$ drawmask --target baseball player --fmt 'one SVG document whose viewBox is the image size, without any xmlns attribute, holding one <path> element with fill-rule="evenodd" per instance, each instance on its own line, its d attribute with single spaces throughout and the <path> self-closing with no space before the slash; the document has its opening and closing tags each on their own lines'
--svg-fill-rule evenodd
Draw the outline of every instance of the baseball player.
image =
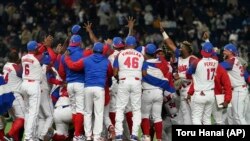
<svg viewBox="0 0 250 141">
<path fill-rule="evenodd" d="M 244 76 L 245 72 L 246 73 L 242 65 L 239 61 L 237 57 L 237 49 L 235 45 L 231 44 L 228 44 L 224 46 L 224 50 L 223 52 L 225 60 L 220 64 L 227 70 L 231 82 L 232 88 L 232 99 L 231 104 L 232 102 L 232 107 L 228 109 L 228 123 L 231 124 L 239 124 L 239 125 L 243 124 L 247 124 L 245 115 L 246 109 L 246 105 L 248 101 L 248 95 L 247 85 Z"/>
<path fill-rule="evenodd" d="M 25 108 L 23 97 L 21 95 L 21 89 L 22 79 L 21 77 L 22 73 L 22 69 L 20 64 L 18 64 L 19 60 L 18 53 L 16 52 L 10 52 L 8 55 L 8 62 L 4 65 L 3 70 L 4 77 L 8 87 L 14 93 L 15 99 L 13 103 L 13 107 L 12 108 L 14 120 L 12 124 L 12 126 L 9 132 L 6 136 L 8 138 L 12 138 L 17 141 L 20 140 L 19 137 L 19 133 L 20 131 L 24 126 Z"/>
<path fill-rule="evenodd" d="M 24 130 L 25 139 L 30 141 L 34 140 L 36 129 L 38 115 L 39 111 L 40 101 L 41 92 L 41 88 L 40 84 L 42 79 L 42 66 L 41 68 L 42 60 L 41 62 L 42 57 L 41 55 L 37 55 L 37 51 L 38 45 L 36 41 L 29 41 L 27 45 L 28 54 L 22 57 L 21 61 L 23 70 L 22 76 L 23 80 L 22 85 L 21 87 L 24 93 L 25 94 L 26 94 L 28 98 L 27 102 L 28 106 L 28 110 L 26 115 L 25 116 L 25 132 Z"/>
<path fill-rule="evenodd" d="M 116 107 L 116 98 L 118 89 L 118 85 L 117 81 L 113 76 L 112 78 L 111 95 L 110 108 L 109 112 L 109 116 L 113 125 L 115 125 Z M 119 53 L 120 51 L 124 49 L 125 45 L 121 37 L 115 37 L 113 38 L 113 42 L 114 52 L 107 58 L 111 61 L 112 66 L 115 59 Z M 132 132 L 132 117 L 131 106 L 131 102 L 129 102 L 125 109 L 125 115 L 126 119 L 129 129 L 130 135 Z"/>
<path fill-rule="evenodd" d="M 116 140 L 122 140 L 122 136 L 123 130 L 122 124 L 124 117 L 123 113 L 124 113 L 125 108 L 129 101 L 130 100 L 131 100 L 133 116 L 133 126 L 132 131 L 131 140 L 137 140 L 137 137 L 139 128 L 141 121 L 141 113 L 140 109 L 141 105 L 141 88 L 142 70 L 146 71 L 146 67 L 143 67 L 143 65 L 144 59 L 142 54 L 134 49 L 136 45 L 136 39 L 132 36 L 128 36 L 125 41 L 126 46 L 124 51 L 123 49 L 115 60 L 113 65 L 114 69 L 114 76 L 119 80 L 117 97 L 116 106 Z"/>
<path fill-rule="evenodd" d="M 70 69 L 67 66 L 64 59 L 65 57 L 63 54 L 61 58 L 61 62 L 59 65 L 59 73 L 61 78 L 65 80 L 65 71 L 66 73 L 67 89 L 69 95 L 70 101 L 70 105 L 73 113 L 72 118 L 75 129 L 74 136 L 74 141 L 82 141 L 84 138 L 82 134 L 83 134 L 83 128 L 84 100 L 84 73 L 82 72 L 77 72 Z M 73 35 L 70 40 L 69 46 L 67 49 L 71 54 L 70 53 L 70 58 L 74 61 L 78 61 L 79 59 L 83 57 L 83 50 L 81 47 L 81 37 L 78 35 Z"/>
<path fill-rule="evenodd" d="M 187 75 L 189 79 L 191 74 L 193 76 L 192 77 L 194 85 L 194 94 L 191 99 L 191 104 L 192 120 L 193 124 L 197 124 L 199 125 L 203 124 L 206 125 L 211 125 L 211 116 L 213 105 L 215 101 L 214 94 L 214 84 L 215 86 L 214 79 L 215 75 L 218 65 L 218 61 L 212 58 L 211 59 L 213 52 L 213 46 L 210 42 L 206 42 L 203 46 L 201 51 L 201 55 L 203 56 L 201 60 L 197 60 L 191 63 L 191 65 L 187 71 Z M 190 100 L 190 95 L 188 95 L 188 99 Z"/>
<path fill-rule="evenodd" d="M 190 62 L 191 62 L 197 59 L 196 57 L 192 55 L 192 48 L 190 43 L 186 41 L 183 41 L 180 46 L 180 49 L 177 48 L 173 42 L 169 37 L 162 27 L 161 26 L 161 30 L 164 40 L 168 47 L 170 47 L 171 50 L 174 51 L 176 59 L 177 59 L 178 67 L 178 73 L 175 74 L 174 77 L 175 80 L 181 80 L 181 87 L 179 88 L 180 96 L 180 107 L 179 111 L 178 116 L 183 117 L 182 121 L 180 121 L 180 124 L 192 124 L 191 115 L 191 110 L 190 106 L 187 102 L 186 99 L 188 94 L 187 93 L 188 90 L 192 82 L 192 81 L 186 78 L 186 72 L 189 66 Z"/>
<path fill-rule="evenodd" d="M 103 44 L 99 42 L 98 42 L 94 44 L 93 50 L 94 54 L 84 59 L 74 63 L 70 62 L 70 58 L 68 57 L 65 58 L 66 63 L 68 67 L 74 70 L 84 69 L 85 74 L 85 124 L 85 129 L 87 140 L 92 140 L 91 135 L 92 137 L 92 131 L 94 137 L 94 141 L 98 141 L 101 140 L 101 134 L 103 125 L 104 97 L 104 90 L 106 79 L 106 77 L 111 77 L 112 75 L 112 69 L 111 65 L 108 60 L 103 54 L 102 56 L 103 50 Z M 95 119 L 94 122 L 93 131 L 92 130 L 92 114 L 94 108 Z"/>
<path fill-rule="evenodd" d="M 154 86 L 144 81 L 143 80 L 142 86 L 143 90 L 142 99 L 142 106 L 143 108 L 141 109 L 142 113 L 142 125 L 141 123 L 143 134 L 144 134 L 143 139 L 145 141 L 150 141 L 150 136 L 149 138 L 150 132 L 150 121 L 149 117 L 152 116 L 152 119 L 154 123 L 154 128 L 156 132 L 156 137 L 158 141 L 161 141 L 162 137 L 162 123 L 161 112 L 163 100 L 163 91 L 160 86 Z M 156 46 L 153 44 L 148 44 L 145 49 L 145 56 L 147 64 L 148 64 L 147 73 L 159 79 L 161 79 L 165 77 L 163 73 L 163 67 L 159 67 L 162 62 L 160 59 L 155 57 L 156 50 Z M 164 80 L 167 81 L 167 79 Z M 164 72 L 166 71 L 165 69 Z"/>
</svg>

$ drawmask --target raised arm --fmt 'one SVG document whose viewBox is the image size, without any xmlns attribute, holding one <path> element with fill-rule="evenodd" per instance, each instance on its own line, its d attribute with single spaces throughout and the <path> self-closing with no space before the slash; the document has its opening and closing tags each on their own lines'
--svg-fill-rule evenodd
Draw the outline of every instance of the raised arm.
<svg viewBox="0 0 250 141">
<path fill-rule="evenodd" d="M 170 38 L 160 23 L 160 30 L 163 36 L 164 41 L 169 48 L 173 51 L 175 51 L 177 47 L 176 46 L 172 40 L 171 38 L 170 40 Z"/>
<path fill-rule="evenodd" d="M 86 32 L 88 32 L 90 38 L 93 43 L 98 42 L 98 39 L 93 32 L 92 27 L 92 23 L 90 23 L 89 21 L 86 23 L 84 23 L 84 27 L 82 27 L 86 29 Z"/>
<path fill-rule="evenodd" d="M 128 24 L 125 26 L 129 28 L 129 31 L 128 36 L 133 36 L 133 32 L 134 24 L 136 20 L 132 17 L 128 17 L 127 20 Z"/>
</svg>

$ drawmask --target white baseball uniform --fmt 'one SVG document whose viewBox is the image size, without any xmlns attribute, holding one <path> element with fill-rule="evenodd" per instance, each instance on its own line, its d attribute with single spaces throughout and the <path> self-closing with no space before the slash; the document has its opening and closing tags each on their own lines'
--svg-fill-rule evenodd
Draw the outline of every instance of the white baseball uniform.
<svg viewBox="0 0 250 141">
<path fill-rule="evenodd" d="M 21 95 L 21 90 L 22 78 L 18 77 L 17 74 L 17 69 L 21 69 L 19 68 L 21 67 L 14 63 L 7 62 L 4 66 L 3 69 L 3 75 L 7 84 L 8 88 L 11 89 L 14 94 L 15 98 L 14 102 L 13 103 L 13 109 L 11 110 L 14 110 L 14 117 L 17 118 L 23 118 L 24 120 L 25 108 L 24 101 Z"/>
<path fill-rule="evenodd" d="M 24 93 L 25 94 L 26 94 L 28 98 L 27 102 L 28 108 L 28 110 L 25 116 L 25 129 L 24 133 L 25 137 L 26 140 L 30 140 L 34 139 L 34 135 L 36 135 L 36 130 L 37 120 L 39 111 L 41 92 L 41 88 L 40 84 L 42 79 L 42 68 L 40 63 L 38 59 L 32 54 L 28 54 L 24 56 L 23 56 L 21 60 L 22 62 L 23 72 L 22 77 L 23 79 L 22 86 L 21 86 Z"/>
<path fill-rule="evenodd" d="M 122 123 L 124 118 L 123 114 L 125 110 L 126 105 L 128 104 L 129 100 L 131 100 L 133 116 L 133 123 L 132 134 L 136 136 L 138 135 L 138 131 L 140 127 L 141 119 L 141 109 L 140 111 L 141 105 L 141 86 L 142 72 L 144 62 L 144 58 L 142 54 L 139 52 L 133 49 L 126 49 L 122 51 L 121 51 L 114 63 L 114 67 L 119 68 L 119 74 L 118 72 L 119 78 L 118 91 L 116 105 L 116 135 L 122 135 L 123 131 Z"/>
<path fill-rule="evenodd" d="M 228 123 L 231 124 L 247 124 L 246 117 L 245 118 L 246 112 L 246 106 L 248 103 L 248 91 L 246 83 L 244 77 L 244 69 L 242 65 L 237 58 L 238 57 L 234 57 L 227 61 L 233 66 L 229 69 L 226 68 L 227 72 L 228 72 L 232 87 L 232 99 L 231 101 L 232 105 L 233 106 L 228 109 Z"/>
<path fill-rule="evenodd" d="M 53 114 L 54 110 L 52 100 L 50 96 L 50 89 L 51 89 L 48 83 L 47 77 L 46 75 L 47 69 L 47 65 L 43 65 L 42 64 L 43 74 L 41 86 L 42 91 L 41 94 L 41 100 L 39 113 L 39 117 L 38 134 L 38 138 L 43 140 L 45 135 L 46 135 L 50 127 L 52 127 L 53 119 Z"/>
<path fill-rule="evenodd" d="M 180 90 L 180 105 L 178 115 L 182 117 L 181 122 L 180 120 L 179 124 L 192 124 L 191 115 L 191 110 L 190 106 L 185 99 L 187 98 L 187 93 L 189 89 L 192 82 L 192 81 L 186 78 L 186 72 L 190 64 L 190 60 L 193 59 L 197 58 L 196 57 L 191 55 L 191 56 L 188 57 L 184 59 L 181 57 L 178 58 L 178 72 L 179 76 L 183 81 L 182 86 Z"/>
<path fill-rule="evenodd" d="M 188 74 L 192 74 L 193 81 L 194 85 L 194 90 L 195 90 L 194 94 L 191 98 L 191 104 L 192 120 L 193 124 L 197 124 L 199 125 L 203 124 L 206 125 L 210 125 L 211 123 L 211 116 L 213 105 L 215 101 L 214 94 L 214 78 L 216 70 L 218 66 L 218 61 L 211 58 L 202 58 L 202 59 L 196 62 L 195 61 L 196 70 L 192 67 L 189 68 L 187 72 Z"/>
<path fill-rule="evenodd" d="M 149 124 L 149 117 L 152 116 L 152 119 L 154 123 L 156 132 L 157 138 L 157 139 L 161 139 L 158 134 L 161 136 L 162 133 L 157 133 L 162 131 L 162 129 L 160 129 L 160 131 L 157 130 L 157 124 L 162 124 L 162 116 L 161 118 L 163 99 L 163 91 L 160 87 L 154 86 L 148 83 L 143 81 L 142 86 L 143 91 L 142 98 L 142 106 L 143 108 L 141 109 L 142 115 L 142 127 L 145 135 L 149 135 L 149 130 L 147 130 L 147 129 L 151 128 L 147 126 L 147 121 Z M 161 70 L 158 68 L 150 66 L 148 66 L 147 71 L 148 74 L 160 79 L 163 79 L 164 77 L 164 76 Z M 161 62 L 157 59 L 148 59 L 147 62 L 155 64 Z"/>
</svg>

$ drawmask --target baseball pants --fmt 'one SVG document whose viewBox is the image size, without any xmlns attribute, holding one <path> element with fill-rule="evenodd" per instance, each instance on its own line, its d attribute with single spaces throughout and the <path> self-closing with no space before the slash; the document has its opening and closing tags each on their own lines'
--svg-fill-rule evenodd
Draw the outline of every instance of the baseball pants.
<svg viewBox="0 0 250 141">
<path fill-rule="evenodd" d="M 25 93 L 27 97 L 27 101 L 25 101 L 25 102 L 27 106 L 27 110 L 25 114 L 25 129 L 24 133 L 26 141 L 27 140 L 32 140 L 36 134 L 37 121 L 39 110 L 40 103 L 41 91 L 40 82 L 38 81 L 33 81 L 23 80 L 22 87 L 22 92 L 23 90 L 25 96 Z"/>
<path fill-rule="evenodd" d="M 239 87 L 234 88 L 232 92 L 232 97 L 231 104 L 232 102 L 232 107 L 228 108 L 228 123 L 230 124 L 245 125 L 247 124 L 246 117 L 246 115 L 245 117 L 247 109 L 246 105 L 248 104 L 248 91 L 246 87 L 239 86 Z"/>
<path fill-rule="evenodd" d="M 209 90 L 207 91 L 202 91 L 204 92 L 199 91 L 195 91 L 193 96 L 191 98 L 191 105 L 192 121 L 194 125 L 203 125 L 201 124 L 207 125 L 211 125 L 211 115 L 213 107 L 215 101 L 214 94 L 214 90 Z"/>
<path fill-rule="evenodd" d="M 104 88 L 98 87 L 86 87 L 85 90 L 85 116 L 84 124 L 85 134 L 87 137 L 91 137 L 92 135 L 92 115 L 94 111 L 94 117 L 95 117 L 93 129 L 94 141 L 100 138 L 102 132 L 103 126 L 104 107 L 104 97 L 105 93 L 104 92 Z"/>
<path fill-rule="evenodd" d="M 225 125 L 226 120 L 227 116 L 227 109 L 222 108 L 218 108 L 216 100 L 216 98 L 213 106 L 212 114 L 214 118 L 215 122 L 215 124 L 220 125 Z"/>
<path fill-rule="evenodd" d="M 142 91 L 141 88 L 142 88 L 140 80 L 135 80 L 135 78 L 127 78 L 124 80 L 120 80 L 118 87 L 118 92 L 116 100 L 116 135 L 122 135 L 123 131 L 122 122 L 123 124 L 124 117 L 124 113 L 125 109 L 130 99 L 131 101 L 133 116 L 132 120 L 133 120 L 132 134 L 137 136 L 138 135 L 138 131 L 140 127 L 141 121 L 141 95 Z"/>
<path fill-rule="evenodd" d="M 187 95 L 187 94 L 189 87 L 185 88 L 180 90 L 180 104 L 179 111 L 178 113 L 180 117 L 181 115 L 180 119 L 181 117 L 179 124 L 190 125 L 192 124 L 191 112 L 191 108 L 189 103 L 186 101 Z"/>
<path fill-rule="evenodd" d="M 42 92 L 41 96 L 41 100 L 39 114 L 39 128 L 38 128 L 39 130 L 38 135 L 39 139 L 41 139 L 43 140 L 45 135 L 46 135 L 50 127 L 52 127 L 53 121 L 53 114 L 54 110 L 52 102 L 52 98 L 51 100 L 49 93 L 49 90 L 43 89 Z"/>
</svg>

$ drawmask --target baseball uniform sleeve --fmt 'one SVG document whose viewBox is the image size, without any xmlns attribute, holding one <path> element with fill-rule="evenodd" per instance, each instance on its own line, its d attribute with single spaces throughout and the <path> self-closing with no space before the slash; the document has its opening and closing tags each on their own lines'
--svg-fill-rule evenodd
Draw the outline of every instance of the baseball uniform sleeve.
<svg viewBox="0 0 250 141">
<path fill-rule="evenodd" d="M 107 77 L 108 75 L 108 78 L 111 78 L 113 75 L 113 71 L 111 63 L 109 61 L 108 68 L 107 75 L 108 73 Z"/>
<path fill-rule="evenodd" d="M 190 87 L 187 93 L 192 96 L 194 93 L 194 85 L 193 82 L 190 86 Z"/>
<path fill-rule="evenodd" d="M 155 77 L 148 74 L 145 76 L 144 76 L 142 80 L 145 82 L 157 87 L 159 87 L 171 93 L 174 93 L 175 91 L 175 89 L 174 88 L 170 86 L 169 82 L 167 80 L 163 80 Z"/>
<path fill-rule="evenodd" d="M 146 71 L 148 67 L 147 63 L 144 61 L 142 67 L 142 71 Z"/>
<path fill-rule="evenodd" d="M 51 62 L 54 63 L 57 58 L 57 55 L 56 54 L 51 47 L 47 47 L 47 50 L 49 55 L 51 59 Z"/>
<path fill-rule="evenodd" d="M 59 63 L 58 72 L 60 77 L 64 80 L 66 79 L 66 74 L 63 61 L 64 61 L 64 54 L 60 59 Z"/>
<path fill-rule="evenodd" d="M 16 72 L 16 75 L 21 78 L 22 78 L 22 71 L 23 73 L 22 66 L 21 65 L 13 64 L 13 66 Z"/>
<path fill-rule="evenodd" d="M 222 84 L 225 96 L 224 99 L 225 102 L 229 103 L 231 101 L 232 95 L 232 88 L 230 79 L 228 74 L 224 68 L 220 65 L 219 66 L 218 64 L 217 73 L 220 73 L 220 83 Z"/>
<path fill-rule="evenodd" d="M 221 66 L 226 70 L 232 70 L 235 58 L 234 60 L 234 58 L 232 59 L 226 60 L 220 63 Z"/>
<path fill-rule="evenodd" d="M 186 72 L 186 78 L 188 79 L 192 79 L 192 74 L 194 74 L 196 70 L 197 66 L 199 62 L 199 60 L 197 59 L 195 60 L 194 60 L 191 62 L 189 67 L 187 71 Z"/>
<path fill-rule="evenodd" d="M 117 56 L 114 61 L 113 65 L 113 69 L 114 68 L 118 69 L 119 68 L 118 57 L 119 56 Z"/>
<path fill-rule="evenodd" d="M 70 68 L 69 69 L 76 71 L 79 71 L 83 69 L 84 65 L 84 63 L 83 59 L 81 59 L 75 62 L 73 62 L 69 56 L 67 56 L 65 57 L 65 61 L 66 65 Z"/>
</svg>

